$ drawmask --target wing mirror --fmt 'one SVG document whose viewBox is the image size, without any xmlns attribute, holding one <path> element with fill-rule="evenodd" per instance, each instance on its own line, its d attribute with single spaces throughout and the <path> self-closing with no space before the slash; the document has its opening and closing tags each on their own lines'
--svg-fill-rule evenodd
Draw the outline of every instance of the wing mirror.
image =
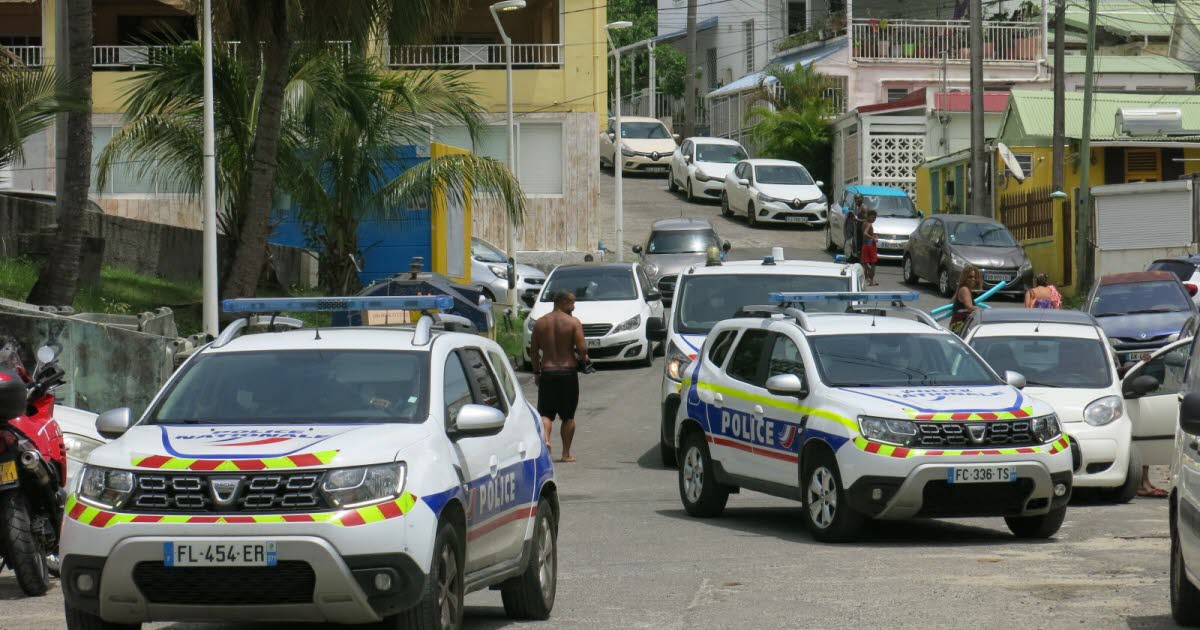
<svg viewBox="0 0 1200 630">
<path fill-rule="evenodd" d="M 667 337 L 667 331 L 662 317 L 650 317 L 647 321 L 647 337 L 649 341 L 665 341 Z"/>
<path fill-rule="evenodd" d="M 537 297 L 537 292 L 530 290 L 520 297 L 522 301 L 527 307 L 532 308 L 534 304 Z"/>
<path fill-rule="evenodd" d="M 1023 389 L 1026 385 L 1026 378 L 1021 374 L 1015 371 L 1007 370 L 1004 374 L 1005 383 L 1017 389 Z"/>
<path fill-rule="evenodd" d="M 96 424 L 97 432 L 103 437 L 107 439 L 115 439 L 123 435 L 133 424 L 133 420 L 132 411 L 128 408 L 118 408 L 103 412 L 97 417 Z"/>
<path fill-rule="evenodd" d="M 646 292 L 645 296 L 646 302 L 652 302 L 659 301 L 663 298 L 661 292 L 656 289 L 652 288 Z"/>
<path fill-rule="evenodd" d="M 1200 434 L 1200 394 L 1192 393 L 1185 395 L 1180 405 L 1180 414 L 1179 412 L 1180 425 L 1183 431 L 1192 435 L 1196 435 Z"/>
<path fill-rule="evenodd" d="M 41 364 L 48 364 L 54 361 L 59 356 L 60 349 L 54 346 L 47 345 L 43 345 L 36 351 L 36 359 Z"/>
<path fill-rule="evenodd" d="M 738 180 L 738 186 L 743 188 L 747 187 L 751 184 L 750 183 L 749 179 L 743 178 Z"/>
<path fill-rule="evenodd" d="M 611 132 L 606 132 L 605 136 L 606 135 L 607 135 L 610 141 L 615 141 L 615 132 L 609 131 Z"/>
<path fill-rule="evenodd" d="M 1156 390 L 1160 385 L 1158 379 L 1151 375 L 1143 374 L 1133 378 L 1130 382 L 1125 385 L 1123 393 L 1125 399 L 1133 399 L 1142 397 Z"/>
<path fill-rule="evenodd" d="M 640 245 L 634 245 L 632 248 L 632 252 L 640 256 L 642 254 L 643 250 L 642 246 Z"/>
<path fill-rule="evenodd" d="M 681 135 L 676 133 L 677 134 L 672 134 L 672 137 L 675 142 L 678 143 L 681 141 Z"/>
<path fill-rule="evenodd" d="M 819 187 L 823 187 L 825 185 L 823 181 L 819 180 L 815 181 L 815 186 Z"/>
<path fill-rule="evenodd" d="M 779 374 L 769 378 L 765 385 L 769 393 L 778 396 L 793 396 L 799 398 L 806 398 L 808 394 L 808 390 L 803 380 L 797 374 Z"/>
<path fill-rule="evenodd" d="M 476 404 L 467 404 L 461 408 L 455 421 L 454 427 L 450 431 L 452 437 L 467 437 L 488 436 L 497 434 L 503 429 L 506 418 L 503 412 L 493 407 Z"/>
</svg>

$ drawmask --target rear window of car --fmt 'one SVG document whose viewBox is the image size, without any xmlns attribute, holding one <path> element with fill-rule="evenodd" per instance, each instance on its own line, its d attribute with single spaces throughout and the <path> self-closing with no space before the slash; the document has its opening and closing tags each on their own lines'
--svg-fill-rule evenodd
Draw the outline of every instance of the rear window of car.
<svg viewBox="0 0 1200 630">
<path fill-rule="evenodd" d="M 1147 271 L 1166 271 L 1172 273 L 1178 277 L 1180 281 L 1185 282 L 1190 280 L 1197 269 L 1193 264 L 1185 261 L 1173 260 L 1160 260 L 1152 263 L 1148 266 Z"/>
</svg>

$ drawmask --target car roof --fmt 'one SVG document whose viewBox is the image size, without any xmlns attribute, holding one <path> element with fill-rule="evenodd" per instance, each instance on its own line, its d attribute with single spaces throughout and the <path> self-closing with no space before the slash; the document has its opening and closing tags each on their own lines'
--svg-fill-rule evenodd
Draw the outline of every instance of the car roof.
<svg viewBox="0 0 1200 630">
<path fill-rule="evenodd" d="M 769 165 L 784 166 L 803 166 L 799 163 L 794 161 L 777 159 L 757 158 L 753 158 L 742 161 L 750 163 L 753 166 L 765 166 Z"/>
<path fill-rule="evenodd" d="M 871 185 L 852 185 L 846 187 L 846 190 L 853 193 L 860 193 L 865 195 L 907 197 L 908 195 L 907 191 L 897 188 L 885 186 Z"/>
<path fill-rule="evenodd" d="M 319 329 L 319 339 L 317 329 L 296 329 L 284 331 L 240 335 L 217 349 L 210 345 L 202 350 L 203 354 L 263 351 L 307 350 L 400 350 L 428 352 L 433 344 L 413 346 L 414 328 L 410 327 L 340 327 Z M 432 337 L 459 336 L 472 338 L 477 346 L 483 344 L 486 338 L 475 335 L 434 331 Z"/>
<path fill-rule="evenodd" d="M 662 124 L 662 121 L 656 118 L 649 117 L 621 116 L 621 122 L 624 123 L 628 122 L 651 123 L 657 123 Z"/>
<path fill-rule="evenodd" d="M 849 266 L 843 263 L 791 260 L 776 261 L 774 265 L 765 265 L 761 261 L 733 261 L 711 266 L 698 266 L 684 274 L 687 275 L 734 275 L 738 274 L 747 275 L 755 274 L 760 275 L 785 275 L 838 276 L 843 275 L 850 277 Z"/>
<path fill-rule="evenodd" d="M 980 310 L 977 315 L 981 324 L 1022 323 L 1041 323 L 1068 324 L 1090 326 L 1099 326 L 1097 320 L 1091 315 L 1086 312 L 1068 309 L 993 308 Z"/>
<path fill-rule="evenodd" d="M 1200 265 L 1200 255 L 1194 254 L 1171 257 L 1158 258 L 1152 261 L 1150 264 L 1162 262 L 1183 262 L 1195 265 Z"/>
<path fill-rule="evenodd" d="M 673 231 L 696 230 L 713 230 L 714 228 L 711 222 L 707 219 L 697 218 L 678 217 L 656 220 L 651 227 L 651 231 Z"/>
<path fill-rule="evenodd" d="M 939 218 L 948 223 L 970 223 L 989 224 L 1004 225 L 1001 223 L 991 218 L 972 215 L 958 214 L 938 214 L 933 217 Z"/>
<path fill-rule="evenodd" d="M 618 269 L 630 270 L 638 264 L 636 263 L 605 263 L 602 262 L 598 263 L 576 263 L 560 265 L 554 268 L 553 273 L 563 270 L 570 270 L 584 268 L 597 270 Z"/>
<path fill-rule="evenodd" d="M 1165 271 L 1142 271 L 1140 272 L 1131 272 L 1105 275 L 1100 278 L 1099 284 L 1103 286 L 1121 284 L 1177 280 L 1177 278 L 1173 273 Z"/>
<path fill-rule="evenodd" d="M 695 137 L 686 138 L 685 141 L 690 141 L 695 143 L 719 145 L 740 146 L 740 143 L 734 140 L 726 138 L 710 137 L 701 136 Z"/>
<path fill-rule="evenodd" d="M 1064 338 L 1087 339 L 1102 341 L 1106 339 L 1103 330 L 1098 326 L 1085 326 L 1072 323 L 1050 322 L 1039 323 L 1031 322 L 1002 322 L 978 327 L 975 338 L 1018 337 L 1029 337 L 1033 336 L 1050 338 L 1055 337 Z"/>
<path fill-rule="evenodd" d="M 861 313 L 810 313 L 808 317 L 814 331 L 803 331 L 808 337 L 851 334 L 860 335 L 885 334 L 940 334 L 956 336 L 944 328 L 933 328 L 926 324 L 901 315 L 883 316 Z M 777 318 L 747 317 L 734 320 L 744 324 L 738 327 L 756 328 L 769 321 L 790 322 L 794 320 Z"/>
</svg>

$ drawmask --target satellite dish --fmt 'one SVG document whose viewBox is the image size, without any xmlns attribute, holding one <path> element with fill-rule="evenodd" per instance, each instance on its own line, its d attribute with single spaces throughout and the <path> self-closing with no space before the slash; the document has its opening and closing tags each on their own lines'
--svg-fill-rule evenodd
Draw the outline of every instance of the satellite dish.
<svg viewBox="0 0 1200 630">
<path fill-rule="evenodd" d="M 997 149 L 1007 168 L 1018 182 L 1023 182 L 1026 177 L 1020 165 L 1013 154 L 1005 144 L 1001 143 L 997 143 Z"/>
</svg>

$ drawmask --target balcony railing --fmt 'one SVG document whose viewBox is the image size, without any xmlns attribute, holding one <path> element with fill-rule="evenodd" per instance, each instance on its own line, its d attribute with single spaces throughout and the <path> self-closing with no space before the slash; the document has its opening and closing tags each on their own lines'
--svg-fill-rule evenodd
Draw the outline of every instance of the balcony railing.
<svg viewBox="0 0 1200 630">
<path fill-rule="evenodd" d="M 964 62 L 970 60 L 969 20 L 885 20 L 857 18 L 853 22 L 853 56 L 855 60 L 941 62 L 944 52 L 949 62 Z M 1036 62 L 1042 55 L 1042 29 L 1040 24 L 1027 22 L 985 22 L 983 38 L 983 59 L 988 62 Z"/>
<path fill-rule="evenodd" d="M 43 48 L 40 46 L 9 46 L 5 47 L 0 47 L 0 57 L 4 57 L 4 59 L 0 59 L 0 63 L 7 62 L 14 63 L 28 67 L 41 67 L 43 63 Z"/>
<path fill-rule="evenodd" d="M 506 62 L 506 47 L 502 44 L 453 44 L 449 45 L 410 45 L 389 47 L 389 66 L 395 68 L 418 67 L 477 68 L 504 67 Z M 555 67 L 562 64 L 562 44 L 512 44 L 512 65 L 522 67 Z"/>
<path fill-rule="evenodd" d="M 160 64 L 166 54 L 170 54 L 171 47 L 167 46 L 94 46 L 93 67 L 99 69 L 110 68 L 135 68 Z"/>
</svg>

